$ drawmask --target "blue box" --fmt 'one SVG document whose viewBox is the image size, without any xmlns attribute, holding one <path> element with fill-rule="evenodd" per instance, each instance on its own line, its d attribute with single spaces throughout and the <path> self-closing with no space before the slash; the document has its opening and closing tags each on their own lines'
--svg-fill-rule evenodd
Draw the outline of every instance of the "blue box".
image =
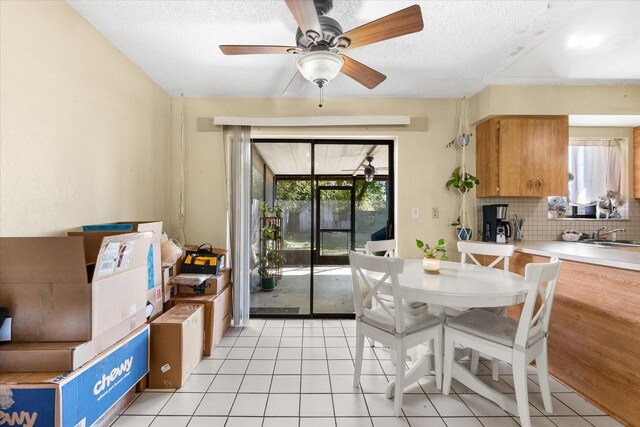
<svg viewBox="0 0 640 427">
<path fill-rule="evenodd" d="M 7 425 L 41 427 L 60 427 L 91 426 L 113 407 L 149 370 L 149 326 L 145 325 L 128 336 L 77 370 L 59 375 L 51 374 L 0 374 L 0 403 L 4 403 L 0 408 L 0 425 Z"/>
<path fill-rule="evenodd" d="M 113 223 L 109 224 L 82 225 L 82 231 L 86 232 L 87 231 L 133 231 L 133 224 L 123 223 Z"/>
</svg>

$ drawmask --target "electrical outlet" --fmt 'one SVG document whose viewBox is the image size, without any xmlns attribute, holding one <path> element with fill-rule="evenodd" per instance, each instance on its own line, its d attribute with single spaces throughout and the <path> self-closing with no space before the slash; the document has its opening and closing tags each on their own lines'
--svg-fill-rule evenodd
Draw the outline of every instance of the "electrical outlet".
<svg viewBox="0 0 640 427">
<path fill-rule="evenodd" d="M 415 207 L 411 208 L 411 218 L 414 219 L 418 219 L 419 217 L 419 208 Z"/>
<path fill-rule="evenodd" d="M 432 208 L 431 213 L 432 220 L 433 219 L 439 219 L 439 208 L 435 207 L 437 208 Z"/>
</svg>

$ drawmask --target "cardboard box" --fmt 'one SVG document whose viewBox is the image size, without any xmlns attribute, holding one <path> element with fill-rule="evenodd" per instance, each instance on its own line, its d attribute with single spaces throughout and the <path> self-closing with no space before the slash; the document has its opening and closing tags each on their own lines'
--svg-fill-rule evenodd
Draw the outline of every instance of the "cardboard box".
<svg viewBox="0 0 640 427">
<path fill-rule="evenodd" d="M 57 373 L 41 374 L 33 373 L 11 374 L 0 374 L 0 388 L 4 402 L 11 402 L 10 406 L 0 406 L 0 421 L 10 425 L 19 425 L 39 427 L 91 426 L 103 417 L 148 371 L 149 339 L 149 327 L 145 325 L 119 342 L 78 370 L 67 373 Z"/>
<path fill-rule="evenodd" d="M 133 231 L 144 232 L 149 232 L 153 233 L 152 240 L 152 246 L 149 250 L 150 259 L 149 266 L 150 267 L 148 289 L 150 290 L 155 287 L 162 285 L 161 268 L 161 243 L 162 227 L 163 223 L 160 221 L 123 221 L 108 224 L 87 226 L 88 227 L 96 228 L 96 231 L 71 231 L 66 234 L 69 236 L 78 236 L 84 238 L 84 247 L 86 263 L 89 264 L 95 263 L 104 237 L 130 233 L 132 232 L 116 228 L 117 226 L 132 225 Z M 105 230 L 100 230 L 100 228 L 109 228 L 115 229 Z"/>
<path fill-rule="evenodd" d="M 151 233 L 134 233 L 105 238 L 99 252 L 91 283 L 87 283 L 87 273 L 81 237 L 0 238 L 0 306 L 7 307 L 12 318 L 12 342 L 99 341 L 98 351 L 102 351 L 145 323 L 146 285 L 148 280 L 147 257 L 151 240 Z"/>
<path fill-rule="evenodd" d="M 205 290 L 205 294 L 209 295 L 213 295 L 217 294 L 229 284 L 231 283 L 231 268 L 225 268 L 219 275 L 215 275 L 210 278 L 205 282 L 208 286 Z M 193 294 L 194 292 L 192 288 L 188 286 L 182 285 L 178 285 L 178 294 Z"/>
<path fill-rule="evenodd" d="M 159 316 L 164 312 L 163 308 L 164 302 L 162 288 L 162 286 L 159 286 L 147 291 L 147 314 L 146 318 L 148 323 L 152 321 Z"/>
<path fill-rule="evenodd" d="M 183 294 L 179 294 L 172 298 L 170 302 L 172 306 L 182 303 L 193 304 L 203 304 L 204 308 L 204 331 L 203 354 L 205 356 L 210 356 L 212 351 L 213 343 L 214 318 L 213 314 L 214 310 L 214 306 L 217 295 L 203 295 Z"/>
<path fill-rule="evenodd" d="M 178 274 L 177 272 L 179 267 L 179 263 L 175 263 L 173 266 L 167 267 L 162 267 L 162 276 L 163 296 L 163 300 L 166 304 L 176 293 L 176 287 L 171 282 L 172 277 Z"/>
<path fill-rule="evenodd" d="M 99 339 L 86 342 L 54 342 L 32 343 L 8 343 L 0 345 L 0 372 L 8 373 L 29 372 L 55 372 L 76 370 L 93 358 L 100 352 Z"/>
<path fill-rule="evenodd" d="M 231 287 L 229 286 L 217 295 L 209 295 L 179 294 L 171 299 L 171 304 L 174 305 L 181 303 L 204 304 L 204 356 L 210 356 L 230 325 L 231 315 Z"/>
<path fill-rule="evenodd" d="M 220 343 L 231 324 L 232 312 L 232 286 L 227 286 L 219 295 L 216 301 L 216 305 L 214 311 L 214 344 L 213 348 Z"/>
<path fill-rule="evenodd" d="M 203 357 L 204 318 L 204 309 L 202 304 L 178 304 L 151 323 L 151 342 L 149 380 L 149 387 L 155 389 L 176 389 L 181 387 Z"/>
</svg>

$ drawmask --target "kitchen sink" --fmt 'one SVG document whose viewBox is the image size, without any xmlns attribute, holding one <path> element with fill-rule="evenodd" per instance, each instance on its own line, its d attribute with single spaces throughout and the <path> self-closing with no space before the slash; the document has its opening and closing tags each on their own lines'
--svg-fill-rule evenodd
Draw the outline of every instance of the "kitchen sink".
<svg viewBox="0 0 640 427">
<path fill-rule="evenodd" d="M 614 241 L 602 240 L 593 240 L 590 239 L 581 241 L 583 243 L 590 244 L 598 246 L 607 247 L 640 247 L 640 241 L 628 240 L 618 240 Z"/>
</svg>

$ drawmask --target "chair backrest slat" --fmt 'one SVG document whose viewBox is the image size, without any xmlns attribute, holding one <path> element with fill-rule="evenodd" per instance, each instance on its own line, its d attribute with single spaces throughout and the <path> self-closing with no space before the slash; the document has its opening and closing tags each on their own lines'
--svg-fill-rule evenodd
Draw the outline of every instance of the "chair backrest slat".
<svg viewBox="0 0 640 427">
<path fill-rule="evenodd" d="M 526 348 L 529 339 L 539 334 L 547 335 L 549 328 L 549 324 L 554 295 L 561 264 L 557 257 L 552 257 L 549 263 L 529 263 L 525 268 L 525 280 L 530 284 L 530 288 L 527 294 L 517 330 L 514 344 L 522 348 Z M 541 300 L 538 308 L 535 307 L 537 298 Z M 543 286 L 546 282 L 546 288 Z"/>
<path fill-rule="evenodd" d="M 382 256 L 387 257 L 395 257 L 397 244 L 395 239 L 389 239 L 391 240 L 367 241 L 365 244 L 365 254 L 370 255 L 375 255 L 379 252 L 385 252 Z"/>
<path fill-rule="evenodd" d="M 458 249 L 461 253 L 461 263 L 466 264 L 466 257 L 470 258 L 473 263 L 477 265 L 482 265 L 474 255 L 481 255 L 494 256 L 497 258 L 487 266 L 489 267 L 494 268 L 500 261 L 504 260 L 504 270 L 509 271 L 509 259 L 513 254 L 515 249 L 515 245 L 502 244 L 486 243 L 466 241 L 459 241 L 457 245 Z"/>
<path fill-rule="evenodd" d="M 357 317 L 361 317 L 368 311 L 367 305 L 369 301 L 375 300 L 384 311 L 389 321 L 395 324 L 397 333 L 403 333 L 405 329 L 403 308 L 398 275 L 404 270 L 404 260 L 400 258 L 381 257 L 357 253 L 352 251 L 349 255 L 352 278 L 352 282 L 354 297 L 354 304 Z M 379 297 L 382 287 L 391 287 L 393 298 L 393 306 L 385 299 Z"/>
</svg>

